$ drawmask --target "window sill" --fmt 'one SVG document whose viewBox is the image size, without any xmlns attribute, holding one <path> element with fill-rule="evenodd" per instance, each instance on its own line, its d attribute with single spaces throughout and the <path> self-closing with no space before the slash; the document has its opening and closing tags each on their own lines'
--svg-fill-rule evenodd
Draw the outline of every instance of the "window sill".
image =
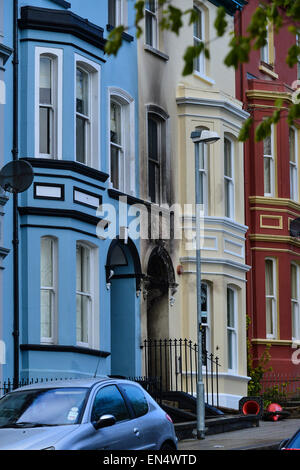
<svg viewBox="0 0 300 470">
<path fill-rule="evenodd" d="M 123 39 L 128 42 L 132 42 L 134 41 L 134 37 L 131 35 L 125 32 L 123 32 L 122 35 L 122 39 Z M 108 24 L 106 27 L 106 28 L 108 32 L 112 31 L 115 27 L 112 25 Z"/>
<path fill-rule="evenodd" d="M 259 67 L 259 70 L 264 73 L 270 76 L 274 79 L 278 79 L 278 74 L 273 71 L 273 67 L 268 64 L 262 63 L 261 63 Z"/>
<path fill-rule="evenodd" d="M 215 84 L 215 81 L 212 79 L 196 71 L 193 72 L 194 77 L 211 86 Z"/>
<path fill-rule="evenodd" d="M 111 352 L 102 351 L 80 346 L 59 345 L 53 344 L 49 344 L 42 343 L 44 344 L 21 344 L 19 348 L 23 351 L 46 351 L 67 352 L 76 353 L 89 355 L 106 358 L 106 357 L 110 356 Z"/>
<path fill-rule="evenodd" d="M 166 54 L 149 45 L 145 44 L 144 46 L 144 50 L 152 54 L 160 59 L 164 60 L 162 61 L 167 61 L 169 60 L 169 56 Z"/>
</svg>

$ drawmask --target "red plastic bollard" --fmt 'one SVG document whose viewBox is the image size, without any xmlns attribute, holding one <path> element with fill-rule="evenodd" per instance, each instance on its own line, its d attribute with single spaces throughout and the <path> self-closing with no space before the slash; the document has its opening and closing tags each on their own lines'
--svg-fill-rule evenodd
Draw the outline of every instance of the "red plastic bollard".
<svg viewBox="0 0 300 470">
<path fill-rule="evenodd" d="M 267 410 L 267 412 L 271 413 L 270 415 L 270 419 L 273 421 L 278 421 L 278 420 L 280 416 L 280 412 L 282 412 L 282 408 L 279 404 L 275 403 L 271 403 L 273 404 L 268 405 Z M 279 412 L 278 414 L 275 412 Z"/>
<path fill-rule="evenodd" d="M 242 413 L 245 415 L 255 415 L 259 414 L 260 410 L 260 406 L 258 402 L 251 400 L 245 402 L 242 408 Z"/>
</svg>

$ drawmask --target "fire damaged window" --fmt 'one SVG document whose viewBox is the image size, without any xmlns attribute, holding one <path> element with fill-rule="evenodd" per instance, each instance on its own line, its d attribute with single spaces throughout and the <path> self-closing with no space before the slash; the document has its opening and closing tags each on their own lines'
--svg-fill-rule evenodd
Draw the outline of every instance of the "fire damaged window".
<svg viewBox="0 0 300 470">
<path fill-rule="evenodd" d="M 166 181 L 168 177 L 168 162 L 166 148 L 166 132 L 167 122 L 161 115 L 153 113 L 149 113 L 148 116 L 147 131 L 148 147 L 148 196 L 151 202 L 158 204 L 168 202 L 168 196 L 166 193 Z"/>
</svg>

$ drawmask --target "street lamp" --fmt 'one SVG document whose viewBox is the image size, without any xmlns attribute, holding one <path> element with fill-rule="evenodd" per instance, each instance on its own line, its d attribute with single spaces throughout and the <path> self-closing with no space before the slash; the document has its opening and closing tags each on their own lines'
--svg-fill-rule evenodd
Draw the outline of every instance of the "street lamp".
<svg viewBox="0 0 300 470">
<path fill-rule="evenodd" d="M 204 144 L 212 144 L 220 139 L 219 135 L 215 132 L 206 130 L 192 132 L 191 138 L 195 145 L 195 200 L 196 222 L 196 259 L 197 309 L 197 326 L 198 348 L 198 358 L 197 356 L 198 366 L 197 395 L 197 439 L 205 439 L 205 412 L 204 389 L 202 370 L 202 335 L 201 292 L 201 253 L 200 230 L 200 204 L 204 203 L 201 199 L 199 174 L 200 153 L 201 151 L 201 160 L 204 159 Z"/>
</svg>

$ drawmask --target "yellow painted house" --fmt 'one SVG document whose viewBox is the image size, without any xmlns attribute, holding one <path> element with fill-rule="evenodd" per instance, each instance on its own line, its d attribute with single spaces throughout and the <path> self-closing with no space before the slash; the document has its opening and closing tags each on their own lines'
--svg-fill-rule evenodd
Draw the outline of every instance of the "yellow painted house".
<svg viewBox="0 0 300 470">
<path fill-rule="evenodd" d="M 187 17 L 179 36 L 159 29 L 160 10 L 154 0 L 146 2 L 144 33 L 138 44 L 139 81 L 140 177 L 141 199 L 147 202 L 147 234 L 141 242 L 141 255 L 144 277 L 141 315 L 142 339 L 154 341 L 187 339 L 193 345 L 197 339 L 196 286 L 196 261 L 193 240 L 195 233 L 195 180 L 194 145 L 190 136 L 194 130 L 208 129 L 218 133 L 220 141 L 205 147 L 204 156 L 200 163 L 199 174 L 201 181 L 203 204 L 201 267 L 202 289 L 202 322 L 205 329 L 205 345 L 208 352 L 219 358 L 219 405 L 230 408 L 238 408 L 239 399 L 247 394 L 246 302 L 246 274 L 250 267 L 245 264 L 245 237 L 247 228 L 244 224 L 244 185 L 243 146 L 237 139 L 241 126 L 248 115 L 242 108 L 242 103 L 235 99 L 235 71 L 226 67 L 223 63 L 233 26 L 236 2 L 199 1 L 185 0 L 184 9 L 194 8 L 199 18 L 195 26 L 189 26 Z M 205 40 L 210 53 L 210 60 L 202 54 L 195 62 L 193 74 L 183 77 L 183 57 L 187 47 Z M 228 27 L 225 37 L 217 38 L 214 26 L 218 4 L 226 3 Z M 181 362 L 180 368 L 175 370 L 175 379 L 179 369 L 187 376 L 193 374 L 191 363 L 184 368 Z M 169 221 L 171 226 L 170 237 L 166 229 Z M 182 1 L 176 0 L 173 4 L 182 7 Z"/>
</svg>

